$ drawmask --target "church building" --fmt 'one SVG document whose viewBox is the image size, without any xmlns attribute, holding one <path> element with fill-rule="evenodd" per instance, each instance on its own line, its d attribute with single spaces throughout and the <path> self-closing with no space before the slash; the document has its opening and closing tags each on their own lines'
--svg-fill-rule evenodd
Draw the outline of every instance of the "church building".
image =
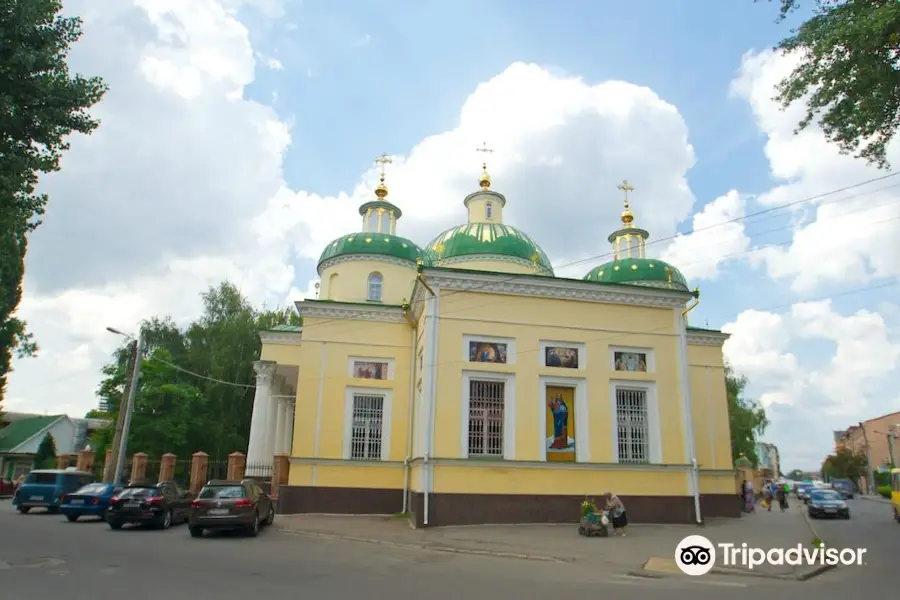
<svg viewBox="0 0 900 600">
<path fill-rule="evenodd" d="M 295 303 L 304 325 L 263 332 L 247 465 L 271 461 L 273 454 L 289 454 L 289 483 L 279 489 L 279 513 L 407 514 L 415 526 L 578 521 L 582 499 L 612 491 L 625 502 L 631 522 L 700 523 L 704 517 L 740 516 L 733 471 L 722 345 L 728 334 L 688 326 L 687 315 L 700 299 L 676 267 L 645 255 L 648 232 L 634 224 L 627 181 L 618 187 L 626 195 L 620 225 L 609 237 L 614 259 L 589 269 L 581 279 L 556 277 L 550 260 L 531 236 L 503 222 L 507 198 L 494 189 L 485 164 L 476 190 L 463 199 L 467 222 L 440 233 L 424 248 L 397 234 L 402 211 L 389 200 L 381 157 L 382 175 L 373 199 L 360 207 L 361 229 L 335 239 L 324 250 L 318 263 L 319 297 Z"/>
</svg>

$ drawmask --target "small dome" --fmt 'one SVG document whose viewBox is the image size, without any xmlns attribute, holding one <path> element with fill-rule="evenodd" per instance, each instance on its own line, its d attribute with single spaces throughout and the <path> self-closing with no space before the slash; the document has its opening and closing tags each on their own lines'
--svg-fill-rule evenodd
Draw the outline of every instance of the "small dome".
<svg viewBox="0 0 900 600">
<path fill-rule="evenodd" d="M 359 232 L 340 237 L 328 244 L 322 253 L 318 262 L 319 268 L 323 262 L 340 256 L 353 255 L 382 255 L 410 262 L 414 266 L 422 251 L 416 244 L 406 238 L 382 233 Z"/>
<path fill-rule="evenodd" d="M 584 276 L 583 280 L 593 282 L 622 284 L 662 288 L 671 288 L 689 292 L 687 280 L 679 270 L 671 265 L 661 260 L 642 258 L 625 258 L 606 263 L 594 268 Z"/>
<path fill-rule="evenodd" d="M 466 257 L 487 256 L 494 255 L 500 257 L 518 259 L 527 263 L 536 265 L 540 274 L 553 276 L 553 270 L 549 259 L 542 249 L 526 234 L 511 226 L 493 223 L 468 223 L 447 230 L 436 237 L 425 249 L 423 255 L 426 266 L 438 266 L 452 259 L 460 259 Z"/>
</svg>

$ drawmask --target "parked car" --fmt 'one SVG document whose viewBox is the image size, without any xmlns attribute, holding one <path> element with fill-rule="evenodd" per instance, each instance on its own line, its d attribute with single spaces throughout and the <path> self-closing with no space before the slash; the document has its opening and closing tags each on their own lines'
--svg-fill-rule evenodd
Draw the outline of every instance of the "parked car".
<svg viewBox="0 0 900 600">
<path fill-rule="evenodd" d="M 57 513 L 64 496 L 94 481 L 96 477 L 91 473 L 67 469 L 63 470 L 47 470 L 35 470 L 30 472 L 16 491 L 13 502 L 19 512 L 24 514 L 29 512 L 32 508 L 45 508 L 48 512 Z"/>
<path fill-rule="evenodd" d="M 841 494 L 844 499 L 853 499 L 855 490 L 852 482 L 848 479 L 834 479 L 831 483 L 833 489 Z"/>
<path fill-rule="evenodd" d="M 6 497 L 13 496 L 15 492 L 16 486 L 15 482 L 8 478 L 0 478 L 0 497 Z"/>
<path fill-rule="evenodd" d="M 839 492 L 833 490 L 821 489 L 819 490 L 813 490 L 810 495 L 807 510 L 810 518 L 820 518 L 832 516 L 850 520 L 850 513 L 849 508 Z"/>
<path fill-rule="evenodd" d="M 71 523 L 84 516 L 97 517 L 104 521 L 112 497 L 122 491 L 123 486 L 109 483 L 91 483 L 65 496 L 60 506 L 60 510 Z"/>
<path fill-rule="evenodd" d="M 262 526 L 272 524 L 276 515 L 271 497 L 263 491 L 257 483 L 251 480 L 237 481 L 210 481 L 201 490 L 196 499 L 191 502 L 189 529 L 191 536 L 198 538 L 203 535 L 204 530 L 221 529 L 243 529 L 251 536 L 255 537 Z"/>
<path fill-rule="evenodd" d="M 173 524 L 187 521 L 193 496 L 174 482 L 155 483 L 131 484 L 127 486 L 111 499 L 106 519 L 110 529 L 119 530 L 126 523 L 147 525 L 166 530 Z"/>
<path fill-rule="evenodd" d="M 795 492 L 799 500 L 803 501 L 805 503 L 808 499 L 810 492 L 814 489 L 812 485 L 804 483 L 805 484 L 800 484 L 796 487 Z"/>
</svg>

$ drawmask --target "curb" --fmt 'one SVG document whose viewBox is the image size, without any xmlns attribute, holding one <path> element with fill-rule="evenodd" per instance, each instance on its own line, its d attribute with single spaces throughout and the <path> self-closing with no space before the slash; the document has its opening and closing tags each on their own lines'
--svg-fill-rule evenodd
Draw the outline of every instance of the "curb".
<svg viewBox="0 0 900 600">
<path fill-rule="evenodd" d="M 859 495 L 858 498 L 872 502 L 880 503 L 885 504 L 892 504 L 891 500 L 878 496 Z"/>
<path fill-rule="evenodd" d="M 548 556 L 462 548 L 446 546 L 400 542 L 380 539 L 359 537 L 310 531 L 281 528 L 276 527 L 276 530 L 291 534 L 318 538 L 348 541 L 362 543 L 377 544 L 408 549 L 458 554 L 472 555 L 535 561 L 561 563 L 572 562 L 561 558 Z"/>
</svg>

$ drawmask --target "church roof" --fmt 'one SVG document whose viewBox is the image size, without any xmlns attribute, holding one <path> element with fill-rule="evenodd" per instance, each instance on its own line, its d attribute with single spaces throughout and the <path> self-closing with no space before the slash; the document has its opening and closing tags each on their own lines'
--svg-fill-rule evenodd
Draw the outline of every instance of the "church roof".
<svg viewBox="0 0 900 600">
<path fill-rule="evenodd" d="M 321 265 L 324 261 L 341 256 L 352 255 L 381 255 L 407 261 L 414 265 L 419 257 L 421 250 L 414 242 L 402 237 L 383 233 L 358 232 L 339 237 L 328 244 L 320 256 L 318 264 Z"/>
<path fill-rule="evenodd" d="M 594 268 L 583 277 L 585 281 L 608 283 L 613 283 L 677 289 L 683 291 L 689 291 L 687 280 L 677 268 L 661 260 L 644 258 L 623 258 L 602 264 Z"/>
<path fill-rule="evenodd" d="M 553 276 L 552 266 L 548 257 L 532 238 L 523 232 L 511 226 L 497 223 L 468 223 L 448 229 L 437 236 L 424 250 L 423 259 L 426 266 L 439 266 L 449 259 L 465 257 L 484 257 L 492 255 L 500 257 L 518 259 L 534 264 L 541 274 Z"/>
</svg>

